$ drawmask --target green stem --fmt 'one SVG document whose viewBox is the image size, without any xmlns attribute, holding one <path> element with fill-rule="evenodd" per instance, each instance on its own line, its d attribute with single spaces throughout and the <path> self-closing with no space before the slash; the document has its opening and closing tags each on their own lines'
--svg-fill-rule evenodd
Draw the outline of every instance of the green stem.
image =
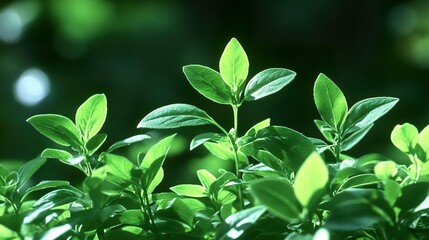
<svg viewBox="0 0 429 240">
<path fill-rule="evenodd" d="M 234 122 L 234 128 L 233 137 L 232 135 L 231 143 L 234 153 L 235 166 L 236 174 L 237 179 L 240 179 L 240 169 L 238 153 L 238 149 L 236 144 L 238 133 L 238 106 L 234 105 L 231 107 L 233 108 Z M 240 210 L 244 208 L 244 204 L 241 187 L 240 185 L 237 185 L 238 196 L 239 206 L 239 210 Z"/>
<path fill-rule="evenodd" d="M 151 208 L 149 204 L 149 197 L 146 190 L 144 190 L 143 193 L 145 200 L 147 204 L 147 209 L 149 216 L 149 218 L 152 224 L 154 234 L 155 234 L 157 239 L 159 239 L 158 229 L 157 228 L 154 220 L 154 216 Z"/>
</svg>

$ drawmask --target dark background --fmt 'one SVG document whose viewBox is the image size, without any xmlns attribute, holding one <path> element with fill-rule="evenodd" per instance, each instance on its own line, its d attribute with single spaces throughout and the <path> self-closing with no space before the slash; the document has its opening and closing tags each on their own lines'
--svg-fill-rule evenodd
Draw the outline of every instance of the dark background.
<svg viewBox="0 0 429 240">
<path fill-rule="evenodd" d="M 77 107 L 92 94 L 105 93 L 108 99 L 108 117 L 102 131 L 109 134 L 104 150 L 114 142 L 136 134 L 156 132 L 136 129 L 138 122 L 150 111 L 163 105 L 180 102 L 193 104 L 205 110 L 228 130 L 232 125 L 232 113 L 228 107 L 210 102 L 194 91 L 182 73 L 182 66 L 193 63 L 202 64 L 217 69 L 220 56 L 227 42 L 235 36 L 246 50 L 250 63 L 249 77 L 267 68 L 276 67 L 288 68 L 297 72 L 295 80 L 279 93 L 258 101 L 245 104 L 240 110 L 240 127 L 241 131 L 270 116 L 273 124 L 288 126 L 308 136 L 321 137 L 312 121 L 318 117 L 312 95 L 313 84 L 318 74 L 323 72 L 340 86 L 350 105 L 364 98 L 378 96 L 394 96 L 402 99 L 393 110 L 377 122 L 374 128 L 362 142 L 349 153 L 357 157 L 367 153 L 380 152 L 390 157 L 396 157 L 397 153 L 390 142 L 390 132 L 397 123 L 411 122 L 421 129 L 429 123 L 429 110 L 427 105 L 429 68 L 429 1 L 409 1 L 403 2 L 366 0 L 360 1 L 232 1 L 139 1 L 87 0 L 0 1 L 0 35 L 7 37 L 0 40 L 0 159 L 6 163 L 27 161 L 38 156 L 45 147 L 57 147 L 33 129 L 25 120 L 32 115 L 43 113 L 58 113 L 73 119 Z M 189 154 L 186 150 L 192 135 L 207 129 L 203 128 L 198 130 L 180 129 L 177 144 L 185 147 L 166 161 L 166 182 L 175 184 L 188 180 L 195 169 L 204 167 L 204 149 Z M 50 92 L 38 105 L 24 106 L 15 99 L 14 84 L 26 70 L 31 68 L 37 68 L 46 74 L 50 82 Z M 51 160 L 43 169 L 40 178 L 59 179 L 74 179 L 81 174 Z M 9 40 L 6 30 L 12 28 L 17 15 L 21 35 Z M 167 136 L 170 131 L 160 131 L 158 136 Z M 7 20 L 12 10 L 15 18 Z"/>
</svg>

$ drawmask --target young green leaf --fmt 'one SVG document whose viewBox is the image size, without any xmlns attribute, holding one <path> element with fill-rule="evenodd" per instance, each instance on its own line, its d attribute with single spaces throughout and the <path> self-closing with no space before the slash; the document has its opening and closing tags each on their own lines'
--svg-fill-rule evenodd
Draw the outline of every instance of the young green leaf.
<svg viewBox="0 0 429 240">
<path fill-rule="evenodd" d="M 419 134 L 419 139 L 418 143 L 426 154 L 427 157 L 429 157 L 429 126 L 428 124 Z"/>
<path fill-rule="evenodd" d="M 139 167 L 145 171 L 144 180 L 145 187 L 147 188 L 155 178 L 157 176 L 158 172 L 161 168 L 171 145 L 176 134 L 167 137 L 161 140 L 150 148 L 144 157 Z"/>
<path fill-rule="evenodd" d="M 294 193 L 293 188 L 287 180 L 279 179 L 272 179 L 267 178 L 263 179 L 257 180 L 250 184 L 250 191 L 253 196 L 261 203 L 268 208 L 269 211 L 276 216 L 288 222 L 295 222 L 299 221 L 302 208 Z"/>
<path fill-rule="evenodd" d="M 30 194 L 37 191 L 46 189 L 51 188 L 58 188 L 70 185 L 68 181 L 50 180 L 46 180 L 48 181 L 43 181 L 34 186 L 28 188 L 23 196 L 21 201 L 25 201 L 23 200 Z"/>
<path fill-rule="evenodd" d="M 49 138 L 55 142 L 61 145 L 66 146 L 71 146 L 77 149 L 81 149 L 81 144 L 79 131 L 75 124 L 68 118 L 61 115 L 53 114 L 43 114 L 39 115 L 36 115 L 26 120 L 38 131 L 43 135 Z"/>
<path fill-rule="evenodd" d="M 247 77 L 249 68 L 249 62 L 246 54 L 244 50 L 236 38 L 232 38 L 229 42 L 225 48 L 223 53 L 220 59 L 219 65 L 220 73 L 223 79 L 227 85 L 231 88 L 234 93 L 238 92 L 241 86 L 245 81 Z"/>
<path fill-rule="evenodd" d="M 94 136 L 86 143 L 86 146 L 85 146 L 88 151 L 88 153 L 86 154 L 90 155 L 94 154 L 101 146 L 105 141 L 107 137 L 107 134 L 98 134 Z"/>
<path fill-rule="evenodd" d="M 297 173 L 295 180 L 294 188 L 294 192 L 296 197 L 303 207 L 308 207 L 312 203 L 318 199 L 316 198 L 322 197 L 320 193 L 324 191 L 329 179 L 329 175 L 328 170 L 323 160 L 317 152 L 313 152 L 305 161 L 301 166 Z"/>
<path fill-rule="evenodd" d="M 400 150 L 405 153 L 411 153 L 416 146 L 418 142 L 419 138 L 419 134 L 418 130 L 414 125 L 407 123 L 404 124 L 395 126 L 391 134 L 391 140 L 394 145 Z"/>
<path fill-rule="evenodd" d="M 181 196 L 192 197 L 198 198 L 203 197 L 207 197 L 206 189 L 202 186 L 193 184 L 182 184 L 171 187 L 170 186 L 170 190 L 177 194 Z"/>
<path fill-rule="evenodd" d="M 126 158 L 122 156 L 109 153 L 108 152 L 105 156 L 106 168 L 109 175 L 109 179 L 115 183 L 119 184 L 130 183 L 131 170 L 132 170 L 134 166 L 132 162 Z"/>
<path fill-rule="evenodd" d="M 212 139 L 220 137 L 220 135 L 216 133 L 203 133 L 194 137 L 191 141 L 190 146 L 190 150 L 192 150 L 208 141 L 212 140 Z"/>
<path fill-rule="evenodd" d="M 142 141 L 146 139 L 150 139 L 151 137 L 145 134 L 141 134 L 139 135 L 133 136 L 121 141 L 117 142 L 116 142 L 105 152 L 109 152 L 109 153 L 119 148 L 130 145 L 134 143 L 136 143 Z"/>
<path fill-rule="evenodd" d="M 73 155 L 66 151 L 58 149 L 47 148 L 41 153 L 41 157 L 46 158 L 58 159 L 61 161 L 66 161 L 74 157 L 73 156 Z"/>
<path fill-rule="evenodd" d="M 325 75 L 321 73 L 317 78 L 315 83 L 314 90 L 314 98 L 316 106 L 323 120 L 336 130 L 344 123 L 347 115 L 348 108 L 345 96 L 337 85 Z"/>
<path fill-rule="evenodd" d="M 212 183 L 216 181 L 216 177 L 214 176 L 208 171 L 204 169 L 200 169 L 202 170 L 198 170 L 197 173 L 199 180 L 204 187 L 208 189 Z"/>
<path fill-rule="evenodd" d="M 86 100 L 77 110 L 75 118 L 76 124 L 79 129 L 81 134 L 83 137 L 85 142 L 89 140 L 99 132 L 103 125 L 105 121 L 107 114 L 107 100 L 105 94 L 95 94 Z"/>
<path fill-rule="evenodd" d="M 359 129 L 364 128 L 372 124 L 378 119 L 384 115 L 395 106 L 395 105 L 399 100 L 398 98 L 388 97 L 375 97 L 373 98 L 369 98 L 358 102 L 351 107 L 346 119 L 344 126 L 344 129 L 352 130 L 355 127 Z"/>
<path fill-rule="evenodd" d="M 287 69 L 277 68 L 270 68 L 272 69 L 267 69 L 255 75 L 248 83 L 245 89 L 244 96 L 244 101 L 251 101 L 256 100 L 275 93 L 280 90 L 293 80 L 296 75 L 295 72 Z"/>
<path fill-rule="evenodd" d="M 34 174 L 46 161 L 46 159 L 42 158 L 36 158 L 26 163 L 18 170 L 18 174 L 19 178 L 18 185 L 17 187 L 19 188 L 25 184 Z"/>
<path fill-rule="evenodd" d="M 166 129 L 179 128 L 179 127 L 194 126 L 212 124 L 218 127 L 218 124 L 204 111 L 192 105 L 186 104 L 171 104 L 159 108 L 151 112 L 144 117 L 140 122 L 137 127 L 140 128 Z"/>
<path fill-rule="evenodd" d="M 391 161 L 383 161 L 378 163 L 377 163 L 374 169 L 374 172 L 377 177 L 381 179 L 386 180 L 391 178 L 395 176 L 398 172 L 397 165 L 395 162 Z"/>
<path fill-rule="evenodd" d="M 349 135 L 344 137 L 344 138 L 341 142 L 341 150 L 344 151 L 350 150 L 353 147 L 362 140 L 363 136 L 364 138 L 365 136 L 374 125 L 373 123 L 371 124 L 358 130 L 354 132 L 353 132 Z"/>
<path fill-rule="evenodd" d="M 207 98 L 217 103 L 224 104 L 231 104 L 233 95 L 229 86 L 225 84 L 220 74 L 214 70 L 208 67 L 200 65 L 188 65 L 183 67 L 183 71 L 191 85 L 200 93 Z"/>
</svg>

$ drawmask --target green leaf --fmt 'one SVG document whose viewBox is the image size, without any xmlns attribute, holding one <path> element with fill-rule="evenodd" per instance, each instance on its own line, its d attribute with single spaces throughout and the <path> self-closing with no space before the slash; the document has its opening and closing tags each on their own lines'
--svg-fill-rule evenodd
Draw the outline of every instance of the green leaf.
<svg viewBox="0 0 429 240">
<path fill-rule="evenodd" d="M 227 45 L 224 50 L 220 59 L 219 65 L 220 73 L 222 77 L 225 82 L 233 91 L 235 93 L 239 92 L 240 87 L 245 81 L 247 77 L 249 68 L 249 63 L 248 58 L 244 50 L 236 38 L 232 38 Z"/>
<path fill-rule="evenodd" d="M 353 131 L 353 128 L 358 128 L 356 129 L 364 128 L 370 125 L 384 115 L 395 106 L 395 105 L 399 100 L 398 98 L 388 97 L 376 97 L 372 98 L 368 98 L 358 102 L 351 107 L 346 119 L 344 126 L 344 129 L 351 131 Z"/>
<path fill-rule="evenodd" d="M 328 142 L 334 143 L 336 142 L 335 138 L 336 130 L 324 121 L 316 119 L 314 122 L 317 127 L 322 134 Z"/>
<path fill-rule="evenodd" d="M 266 164 L 267 162 L 263 162 L 258 158 L 260 155 L 260 150 L 265 150 L 283 162 L 283 166 L 297 171 L 301 165 L 307 158 L 310 154 L 316 150 L 314 146 L 310 140 L 299 132 L 289 128 L 278 126 L 269 126 L 258 131 L 253 139 L 243 146 L 240 147 L 240 150 L 259 161 Z M 264 158 L 268 156 L 263 153 Z"/>
<path fill-rule="evenodd" d="M 399 208 L 401 211 L 399 216 L 403 216 L 410 211 L 411 211 L 416 208 L 428 197 L 429 187 L 429 182 L 418 182 L 406 186 L 402 188 L 402 194 L 397 200 L 395 204 L 395 206 Z"/>
<path fill-rule="evenodd" d="M 173 134 L 161 140 L 150 148 L 144 157 L 139 167 L 145 171 L 144 180 L 145 187 L 148 188 L 151 183 L 155 178 L 163 164 L 174 138 L 176 134 Z"/>
<path fill-rule="evenodd" d="M 375 185 L 379 183 L 380 183 L 380 179 L 376 176 L 373 174 L 370 173 L 366 174 L 361 174 L 350 177 L 340 185 L 336 191 L 342 191 L 346 189 L 353 188 L 360 188 L 366 186 Z"/>
<path fill-rule="evenodd" d="M 170 190 L 177 194 L 181 196 L 192 197 L 198 198 L 203 197 L 207 197 L 206 190 L 203 186 L 192 184 L 182 184 L 171 187 L 170 186 Z"/>
<path fill-rule="evenodd" d="M 429 126 L 428 124 L 419 134 L 419 139 L 418 143 L 426 154 L 427 159 L 429 156 Z"/>
<path fill-rule="evenodd" d="M 299 221 L 302 208 L 299 202 L 295 196 L 293 188 L 287 180 L 279 179 L 272 179 L 266 178 L 264 179 L 256 180 L 250 184 L 250 191 L 253 196 L 262 204 L 267 207 L 270 212 L 276 216 L 288 222 L 295 222 Z"/>
<path fill-rule="evenodd" d="M 194 126 L 212 124 L 218 126 L 218 124 L 204 111 L 192 105 L 186 104 L 173 104 L 164 106 L 153 111 L 146 115 L 140 122 L 137 127 L 140 128 L 166 129 L 179 128 L 179 127 Z"/>
<path fill-rule="evenodd" d="M 275 93 L 280 90 L 293 80 L 296 75 L 295 72 L 287 69 L 279 68 L 270 68 L 272 69 L 267 69 L 255 75 L 248 83 L 245 89 L 244 96 L 244 101 L 251 101 L 256 100 Z"/>
<path fill-rule="evenodd" d="M 320 193 L 324 191 L 329 179 L 329 175 L 328 170 L 323 160 L 317 152 L 313 152 L 305 161 L 301 166 L 296 175 L 294 187 L 294 192 L 296 197 L 303 207 L 307 207 L 313 202 L 318 200 L 317 198 L 322 197 Z"/>
<path fill-rule="evenodd" d="M 348 108 L 345 96 L 337 85 L 325 75 L 321 73 L 317 78 L 315 83 L 314 90 L 314 97 L 315 103 L 320 115 L 325 122 L 335 129 L 338 129 L 344 122 L 346 118 L 347 114 Z"/>
<path fill-rule="evenodd" d="M 400 150 L 405 153 L 410 153 L 413 151 L 417 144 L 419 140 L 419 134 L 418 130 L 414 125 L 407 123 L 404 124 L 395 126 L 391 134 L 391 140 L 394 145 Z"/>
<path fill-rule="evenodd" d="M 68 160 L 73 158 L 73 155 L 66 151 L 58 149 L 47 148 L 41 153 L 41 157 L 46 158 L 58 159 L 63 162 L 67 162 L 67 164 L 69 164 Z"/>
<path fill-rule="evenodd" d="M 349 135 L 344 137 L 344 138 L 341 142 L 341 150 L 344 151 L 350 150 L 353 147 L 363 139 L 369 131 L 374 125 L 375 124 L 371 124 L 358 130 L 354 132 Z"/>
<path fill-rule="evenodd" d="M 132 170 L 134 166 L 132 162 L 127 159 L 127 158 L 122 156 L 109 153 L 108 152 L 105 156 L 106 168 L 110 180 L 120 185 L 130 183 L 131 170 Z"/>
<path fill-rule="evenodd" d="M 67 181 L 53 180 L 46 180 L 48 181 L 43 181 L 34 186 L 28 188 L 22 198 L 22 201 L 30 194 L 37 191 L 46 189 L 51 188 L 57 188 L 67 186 L 69 185 L 69 182 Z"/>
<path fill-rule="evenodd" d="M 122 212 L 119 218 L 120 222 L 127 225 L 142 226 L 143 226 L 146 224 L 144 215 L 141 210 L 136 210 L 132 209 L 130 210 L 126 210 Z"/>
<path fill-rule="evenodd" d="M 36 115 L 26 120 L 33 126 L 33 127 L 43 135 L 49 138 L 55 142 L 61 145 L 66 146 L 71 146 L 77 149 L 81 149 L 81 144 L 79 131 L 75 124 L 68 118 L 60 115 L 54 114 L 42 114 L 40 115 Z"/>
<path fill-rule="evenodd" d="M 233 160 L 234 158 L 234 152 L 230 149 L 228 145 L 220 143 L 210 142 L 205 142 L 204 145 L 209 151 L 210 153 L 219 158 L 223 160 Z"/>
<path fill-rule="evenodd" d="M 183 67 L 183 71 L 191 85 L 200 93 L 207 98 L 217 103 L 224 104 L 231 104 L 233 95 L 229 86 L 225 84 L 220 74 L 216 71 L 208 67 L 200 65 L 188 65 Z"/>
<path fill-rule="evenodd" d="M 91 156 L 93 154 L 100 148 L 105 141 L 107 137 L 107 134 L 98 134 L 94 136 L 86 143 L 86 148 L 88 151 L 88 153 L 87 154 Z"/>
<path fill-rule="evenodd" d="M 216 138 L 220 137 L 220 135 L 216 133 L 203 133 L 194 137 L 191 141 L 190 146 L 190 150 L 192 150 L 210 140 L 212 140 Z"/>
<path fill-rule="evenodd" d="M 216 177 L 214 176 L 208 171 L 204 169 L 200 169 L 202 170 L 198 170 L 197 173 L 199 180 L 204 187 L 208 189 L 209 189 L 212 183 L 216 181 Z"/>
<path fill-rule="evenodd" d="M 266 206 L 255 206 L 250 208 L 240 211 L 226 218 L 224 222 L 217 228 L 216 239 L 222 240 L 239 239 L 242 234 L 255 223 L 257 222 L 260 217 L 264 214 L 266 210 Z"/>
<path fill-rule="evenodd" d="M 25 184 L 34 174 L 46 161 L 46 159 L 40 158 L 36 158 L 24 164 L 18 171 L 19 180 L 18 183 L 17 188 L 19 188 Z"/>
<path fill-rule="evenodd" d="M 85 142 L 89 140 L 99 132 L 103 125 L 106 119 L 107 113 L 107 100 L 105 94 L 95 94 L 86 100 L 77 110 L 75 118 L 76 124 L 79 129 L 81 134 L 83 137 Z"/>
<path fill-rule="evenodd" d="M 141 134 L 139 135 L 133 136 L 121 141 L 116 142 L 106 151 L 109 152 L 109 153 L 117 149 L 122 147 L 132 145 L 130 144 L 136 143 L 142 141 L 146 139 L 150 139 L 151 137 L 145 134 Z"/>
<path fill-rule="evenodd" d="M 147 188 L 147 192 L 148 194 L 152 194 L 155 189 L 162 181 L 164 177 L 164 171 L 162 167 L 158 170 L 158 172 L 157 173 Z"/>
<path fill-rule="evenodd" d="M 69 186 L 69 188 L 60 189 L 54 190 L 48 193 L 35 202 L 33 206 L 37 208 L 38 207 L 47 204 L 51 206 L 50 208 L 63 205 L 66 204 L 76 202 L 81 203 L 85 206 L 89 205 L 88 204 L 88 200 L 85 195 L 85 194 L 78 190 Z"/>
<path fill-rule="evenodd" d="M 398 172 L 397 165 L 395 162 L 391 161 L 381 161 L 383 162 L 379 162 L 375 165 L 374 172 L 375 174 L 378 178 L 386 180 L 391 178 L 395 176 Z"/>
<path fill-rule="evenodd" d="M 384 194 L 386 201 L 388 201 L 390 205 L 391 206 L 393 207 L 396 201 L 402 194 L 401 187 L 399 183 L 393 180 L 386 180 L 384 183 Z"/>
</svg>

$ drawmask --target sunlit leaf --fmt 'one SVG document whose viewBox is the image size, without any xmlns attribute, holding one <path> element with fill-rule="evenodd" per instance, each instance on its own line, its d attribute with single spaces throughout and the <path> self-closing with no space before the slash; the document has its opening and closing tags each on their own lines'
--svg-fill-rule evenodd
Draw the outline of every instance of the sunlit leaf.
<svg viewBox="0 0 429 240">
<path fill-rule="evenodd" d="M 277 92 L 280 90 L 292 81 L 296 75 L 295 72 L 287 69 L 279 68 L 270 68 L 256 74 L 248 83 L 245 89 L 244 96 L 244 101 L 251 101 L 259 99 Z"/>
<path fill-rule="evenodd" d="M 323 120 L 335 129 L 336 129 L 343 124 L 347 116 L 348 108 L 345 96 L 337 85 L 325 75 L 321 73 L 317 78 L 314 88 L 314 98 L 316 106 Z"/>
<path fill-rule="evenodd" d="M 179 128 L 179 127 L 194 126 L 212 124 L 217 125 L 213 119 L 204 111 L 194 106 L 187 104 L 171 104 L 159 108 L 151 112 L 144 117 L 140 122 L 137 127 L 140 128 L 166 129 Z"/>
<path fill-rule="evenodd" d="M 70 119 L 65 117 L 61 115 L 53 114 L 42 114 L 40 115 L 36 115 L 26 120 L 33 126 L 33 127 L 43 135 L 49 138 L 55 142 L 61 145 L 66 146 L 71 146 L 75 148 L 75 149 L 79 149 L 81 145 L 79 130 L 76 126 Z"/>
<path fill-rule="evenodd" d="M 192 150 L 208 141 L 209 141 L 220 136 L 219 134 L 215 133 L 203 133 L 194 137 L 191 141 L 190 146 L 190 150 Z"/>
<path fill-rule="evenodd" d="M 400 150 L 405 153 L 411 153 L 415 147 L 419 140 L 419 134 L 418 130 L 414 125 L 407 123 L 400 125 L 396 125 L 391 134 L 391 140 L 394 145 Z"/>
<path fill-rule="evenodd" d="M 198 170 L 197 173 L 199 180 L 204 187 L 208 189 L 212 183 L 216 180 L 216 177 L 214 176 L 208 171 L 204 169 L 200 169 L 202 170 Z"/>
<path fill-rule="evenodd" d="M 232 38 L 227 45 L 224 50 L 220 59 L 219 65 L 220 73 L 223 79 L 228 86 L 232 89 L 234 93 L 238 91 L 241 86 L 245 81 L 247 77 L 249 69 L 249 62 L 246 53 L 236 38 Z"/>
<path fill-rule="evenodd" d="M 296 197 L 303 207 L 307 207 L 314 201 L 321 197 L 321 192 L 324 191 L 329 179 L 329 175 L 328 170 L 323 160 L 317 152 L 313 152 L 305 161 L 301 166 L 296 175 L 294 187 L 294 192 Z"/>
<path fill-rule="evenodd" d="M 163 164 L 174 138 L 176 134 L 167 137 L 161 140 L 151 147 L 146 154 L 143 159 L 140 166 L 141 169 L 144 169 L 145 173 L 144 179 L 145 179 L 144 183 L 146 188 L 150 185 L 158 173 Z"/>
<path fill-rule="evenodd" d="M 107 100 L 105 94 L 95 94 L 86 100 L 77 110 L 75 118 L 76 124 L 79 129 L 81 134 L 83 137 L 85 142 L 89 140 L 99 132 L 103 125 L 106 119 L 107 113 Z"/>
<path fill-rule="evenodd" d="M 395 176 L 398 172 L 397 165 L 395 162 L 391 161 L 384 161 L 377 163 L 374 169 L 374 172 L 377 177 L 381 179 L 389 179 Z"/>
<path fill-rule="evenodd" d="M 210 68 L 200 65 L 188 65 L 183 67 L 183 71 L 191 85 L 200 93 L 204 96 L 213 101 L 222 104 L 228 104 L 232 103 L 232 99 L 233 95 L 231 92 L 231 88 L 224 82 L 220 74 L 214 70 Z"/>
<path fill-rule="evenodd" d="M 255 196 L 262 205 L 266 206 L 269 211 L 276 216 L 288 222 L 295 222 L 300 219 L 300 215 L 302 208 L 294 193 L 293 188 L 287 180 L 279 179 L 263 179 L 254 181 L 250 185 L 250 190 L 251 194 Z"/>
<path fill-rule="evenodd" d="M 145 134 L 141 134 L 139 135 L 133 136 L 128 138 L 121 141 L 116 142 L 113 144 L 111 146 L 107 151 L 107 152 L 111 152 L 117 149 L 122 147 L 131 145 L 131 144 L 135 143 L 148 139 L 152 138 L 151 137 Z"/>
<path fill-rule="evenodd" d="M 398 98 L 388 97 L 375 97 L 373 98 L 369 98 L 358 102 L 351 107 L 344 125 L 344 128 L 350 130 L 355 127 L 359 129 L 360 128 L 364 128 L 372 124 L 378 119 L 384 115 L 391 109 L 394 107 L 399 100 Z"/>
<path fill-rule="evenodd" d="M 203 186 L 192 184 L 181 184 L 171 187 L 170 186 L 170 190 L 177 194 L 183 196 L 200 198 L 199 197 L 207 197 L 206 190 Z"/>
</svg>

